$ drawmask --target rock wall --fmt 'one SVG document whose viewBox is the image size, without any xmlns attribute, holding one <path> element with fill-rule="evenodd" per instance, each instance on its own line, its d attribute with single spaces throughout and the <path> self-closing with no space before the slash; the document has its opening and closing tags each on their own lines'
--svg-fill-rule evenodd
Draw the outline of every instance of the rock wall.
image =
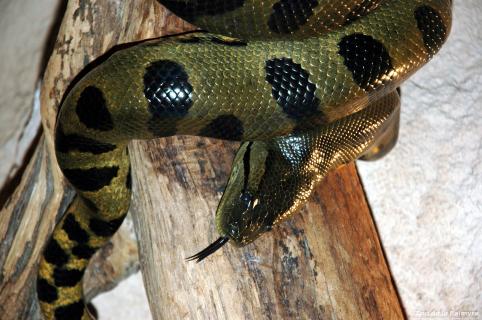
<svg viewBox="0 0 482 320">
<path fill-rule="evenodd" d="M 7 180 L 11 179 L 22 165 L 26 150 L 39 129 L 40 124 L 39 107 L 33 109 L 34 93 L 42 63 L 43 53 L 46 46 L 48 34 L 55 17 L 58 0 L 23 0 L 17 1 L 5 0 L 0 2 L 0 116 L 0 191 Z"/>
<path fill-rule="evenodd" d="M 477 311 L 482 318 L 482 119 L 482 26 L 481 22 L 482 4 L 480 0 L 454 1 L 454 22 L 450 38 L 439 54 L 402 87 L 402 107 L 400 137 L 396 148 L 385 158 L 373 163 L 358 162 L 358 167 L 377 225 L 387 257 L 407 314 L 414 319 L 426 317 L 432 311 L 444 313 L 452 311 Z"/>
</svg>

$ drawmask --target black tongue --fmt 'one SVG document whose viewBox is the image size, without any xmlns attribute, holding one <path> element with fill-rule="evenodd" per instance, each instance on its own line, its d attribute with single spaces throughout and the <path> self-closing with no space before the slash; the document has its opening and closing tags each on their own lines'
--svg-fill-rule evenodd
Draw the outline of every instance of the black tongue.
<svg viewBox="0 0 482 320">
<path fill-rule="evenodd" d="M 197 264 L 198 263 L 216 251 L 229 241 L 229 237 L 225 236 L 222 236 L 215 241 L 203 250 L 196 254 L 185 259 L 188 261 L 192 261 L 196 260 Z"/>
</svg>

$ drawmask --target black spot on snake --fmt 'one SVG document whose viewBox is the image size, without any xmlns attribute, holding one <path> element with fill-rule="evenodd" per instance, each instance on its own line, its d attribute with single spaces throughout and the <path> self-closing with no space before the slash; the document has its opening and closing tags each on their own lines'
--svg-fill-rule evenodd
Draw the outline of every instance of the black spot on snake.
<svg viewBox="0 0 482 320">
<path fill-rule="evenodd" d="M 60 307 L 55 310 L 55 319 L 58 320 L 81 320 L 83 315 L 84 309 L 84 303 L 80 300 L 73 303 Z"/>
<path fill-rule="evenodd" d="M 83 245 L 78 245 L 72 248 L 72 254 L 73 254 L 77 257 L 83 259 L 89 259 L 96 251 L 96 249 L 91 247 L 87 245 L 81 244 Z"/>
<path fill-rule="evenodd" d="M 444 42 L 447 36 L 447 29 L 441 16 L 436 10 L 429 6 L 424 5 L 419 7 L 415 10 L 415 17 L 417 22 L 417 26 L 420 31 L 422 35 L 424 44 L 428 51 L 430 55 L 434 55 L 440 48 Z"/>
<path fill-rule="evenodd" d="M 112 236 L 115 233 L 122 223 L 125 217 L 124 215 L 120 218 L 109 221 L 102 220 L 94 218 L 90 219 L 89 226 L 89 227 L 93 233 L 94 232 L 97 236 L 108 237 Z"/>
<path fill-rule="evenodd" d="M 245 155 L 244 153 L 243 160 L 244 178 L 243 185 L 242 194 L 248 196 L 245 198 L 251 198 L 249 193 L 248 192 L 248 186 L 250 170 L 250 165 L 251 149 L 253 142 L 249 142 L 246 148 Z"/>
<path fill-rule="evenodd" d="M 94 168 L 86 169 L 64 169 L 63 173 L 73 186 L 80 190 L 85 191 L 96 191 L 110 184 L 113 178 L 115 178 L 117 175 L 119 167 L 115 166 L 111 167 Z"/>
<path fill-rule="evenodd" d="M 150 64 L 146 69 L 144 76 L 144 94 L 149 104 L 148 109 L 152 116 L 149 122 L 149 129 L 155 136 L 165 136 L 175 134 L 175 121 L 185 116 L 193 103 L 192 97 L 193 91 L 193 87 L 188 81 L 188 75 L 181 64 L 168 60 L 160 60 Z"/>
<path fill-rule="evenodd" d="M 126 181 L 125 185 L 128 190 L 131 190 L 132 188 L 132 180 L 131 169 L 130 166 L 127 174 Z"/>
<path fill-rule="evenodd" d="M 58 299 L 58 293 L 57 288 L 49 284 L 46 280 L 42 278 L 38 278 L 37 281 L 37 291 L 39 300 L 43 302 L 51 303 Z"/>
<path fill-rule="evenodd" d="M 297 30 L 306 23 L 309 18 L 313 15 L 313 9 L 319 4 L 317 0 L 282 0 L 275 3 L 272 8 L 272 12 L 269 18 L 268 23 L 270 30 L 276 33 L 284 33 L 282 34 L 290 33 Z"/>
<path fill-rule="evenodd" d="M 109 131 L 113 129 L 113 122 L 104 97 L 101 90 L 94 86 L 88 86 L 81 93 L 76 106 L 76 112 L 79 119 L 87 128 L 103 131 Z"/>
<path fill-rule="evenodd" d="M 276 59 L 266 61 L 265 69 L 266 73 L 266 81 L 271 84 L 273 97 L 282 108 L 285 113 L 290 117 L 296 119 L 307 117 L 317 114 L 320 101 L 315 95 L 316 85 L 309 81 L 309 73 L 302 68 L 300 64 L 295 63 L 289 58 Z"/>
<path fill-rule="evenodd" d="M 91 211 L 95 213 L 99 212 L 98 211 L 98 209 L 96 205 L 90 200 L 84 197 L 82 197 L 82 199 L 87 208 Z"/>
<path fill-rule="evenodd" d="M 53 274 L 53 278 L 56 286 L 63 287 L 72 287 L 79 283 L 83 275 L 84 271 L 72 269 L 59 268 L 55 268 Z"/>
<path fill-rule="evenodd" d="M 163 0 L 161 1 L 157 0 L 164 5 L 170 10 L 177 15 L 189 21 L 190 21 L 200 16 L 211 16 L 223 14 L 227 12 L 232 11 L 244 5 L 245 0 L 199 0 L 195 2 L 190 0 L 190 2 L 183 0 Z"/>
<path fill-rule="evenodd" d="M 61 126 L 59 126 L 56 131 L 56 147 L 57 151 L 64 153 L 75 150 L 77 151 L 91 153 L 96 155 L 109 152 L 115 150 L 116 145 L 102 142 L 79 135 L 75 134 L 70 134 L 66 135 L 63 130 Z"/>
<path fill-rule="evenodd" d="M 242 47 L 247 46 L 247 43 L 244 41 L 237 39 L 232 38 L 228 39 L 230 40 L 217 37 L 212 37 L 211 40 L 211 42 L 218 44 L 230 46 L 235 47 Z"/>
<path fill-rule="evenodd" d="M 57 241 L 53 238 L 51 238 L 45 250 L 44 259 L 49 263 L 59 267 L 64 265 L 67 263 L 69 259 L 67 254 L 60 246 Z"/>
<path fill-rule="evenodd" d="M 382 1 L 383 0 L 364 0 L 360 3 L 356 4 L 356 6 L 349 13 L 346 17 L 346 19 L 343 25 L 344 26 L 346 26 L 352 23 L 365 16 L 378 7 Z"/>
<path fill-rule="evenodd" d="M 294 133 L 304 133 L 307 131 L 316 129 L 327 124 L 328 123 L 328 119 L 326 117 L 322 112 L 319 112 L 305 121 L 298 121 L 292 131 Z"/>
<path fill-rule="evenodd" d="M 84 230 L 82 228 L 73 215 L 69 213 L 65 219 L 63 223 L 62 229 L 65 231 L 69 239 L 78 243 L 84 243 L 88 241 L 89 239 L 88 233 Z"/>
<path fill-rule="evenodd" d="M 199 132 L 200 136 L 223 139 L 228 140 L 234 140 L 238 141 L 242 139 L 244 133 L 244 129 L 243 124 L 236 116 L 232 115 L 221 115 L 213 120 L 205 127 Z"/>
<path fill-rule="evenodd" d="M 381 42 L 369 36 L 360 33 L 356 33 L 343 37 L 339 44 L 339 53 L 344 59 L 344 63 L 352 75 L 354 80 L 361 88 L 366 90 L 373 89 L 383 84 L 384 78 L 390 74 L 393 69 L 391 59 L 387 50 Z"/>
</svg>

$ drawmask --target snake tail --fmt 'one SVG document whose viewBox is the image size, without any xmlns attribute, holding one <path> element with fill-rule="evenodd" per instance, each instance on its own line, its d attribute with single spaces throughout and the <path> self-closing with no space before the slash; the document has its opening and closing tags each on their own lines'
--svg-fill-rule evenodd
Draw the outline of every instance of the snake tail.
<svg viewBox="0 0 482 320">
<path fill-rule="evenodd" d="M 103 150 L 102 144 L 91 143 L 86 139 L 79 145 L 83 152 L 77 152 L 77 165 L 81 168 L 86 165 L 91 167 L 84 169 L 64 169 L 64 173 L 76 188 L 78 193 L 66 211 L 61 221 L 57 224 L 41 258 L 37 283 L 37 290 L 41 308 L 45 319 L 72 320 L 84 320 L 94 318 L 88 312 L 83 300 L 82 279 L 90 258 L 99 248 L 106 244 L 122 223 L 129 207 L 131 182 L 127 150 L 125 146 L 120 146 L 106 153 L 102 153 L 95 162 L 95 166 L 89 165 L 91 158 L 97 156 L 88 152 Z M 61 129 L 57 129 L 57 144 L 62 147 L 64 137 Z M 69 147 L 73 147 L 71 137 Z"/>
</svg>

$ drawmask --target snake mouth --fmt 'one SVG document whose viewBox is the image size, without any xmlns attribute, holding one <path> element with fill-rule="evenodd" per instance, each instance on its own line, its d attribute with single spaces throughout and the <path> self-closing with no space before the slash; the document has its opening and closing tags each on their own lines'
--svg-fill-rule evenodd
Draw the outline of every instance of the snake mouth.
<svg viewBox="0 0 482 320">
<path fill-rule="evenodd" d="M 222 236 L 215 241 L 203 250 L 196 254 L 185 259 L 188 261 L 195 261 L 198 263 L 203 260 L 207 257 L 215 252 L 228 242 L 230 238 L 226 236 Z"/>
</svg>

